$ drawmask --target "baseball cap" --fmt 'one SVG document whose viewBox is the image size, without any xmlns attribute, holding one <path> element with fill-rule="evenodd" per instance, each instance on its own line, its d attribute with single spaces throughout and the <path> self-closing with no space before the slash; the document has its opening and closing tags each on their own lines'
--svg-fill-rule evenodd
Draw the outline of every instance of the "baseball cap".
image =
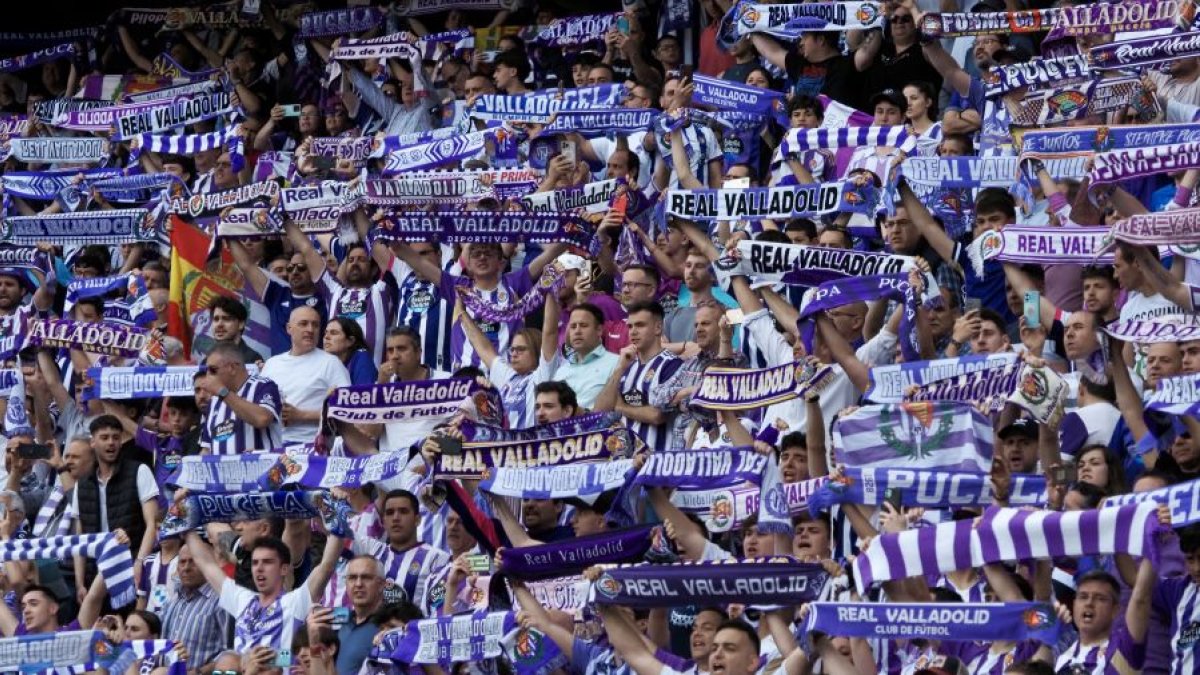
<svg viewBox="0 0 1200 675">
<path fill-rule="evenodd" d="M 1001 440 L 1005 440 L 1009 437 L 1017 435 L 1032 439 L 1037 439 L 1039 433 L 1036 421 L 1029 418 L 1022 418 L 1014 421 L 999 431 L 998 436 Z"/>
<path fill-rule="evenodd" d="M 905 99 L 900 92 L 893 88 L 887 88 L 880 91 L 870 98 L 870 105 L 873 107 L 882 101 L 886 101 L 895 105 L 902 110 L 906 109 L 907 103 Z"/>
</svg>

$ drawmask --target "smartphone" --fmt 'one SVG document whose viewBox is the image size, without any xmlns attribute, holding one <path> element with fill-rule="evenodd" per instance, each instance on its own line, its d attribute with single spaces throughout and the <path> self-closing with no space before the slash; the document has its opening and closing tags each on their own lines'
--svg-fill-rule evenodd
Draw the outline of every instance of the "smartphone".
<svg viewBox="0 0 1200 675">
<path fill-rule="evenodd" d="M 24 459 L 42 460 L 49 459 L 51 455 L 51 449 L 48 445 L 29 443 L 23 443 L 17 446 L 16 451 L 18 457 Z"/>
<path fill-rule="evenodd" d="M 299 104 L 286 104 L 281 106 L 284 117 L 299 117 L 301 114 L 301 110 L 302 106 Z"/>
<path fill-rule="evenodd" d="M 898 489 L 890 488 L 885 491 L 885 502 L 892 505 L 893 509 L 898 513 L 901 513 L 902 507 L 901 493 Z"/>
<path fill-rule="evenodd" d="M 965 299 L 964 308 L 967 313 L 980 310 L 982 307 L 982 302 L 980 298 L 969 297 Z"/>
<path fill-rule="evenodd" d="M 559 140 L 559 154 L 565 157 L 570 161 L 573 166 L 576 162 L 576 146 L 574 141 L 566 140 Z"/>
<path fill-rule="evenodd" d="M 722 186 L 723 189 L 744 189 L 750 187 L 750 177 L 744 177 L 742 178 L 736 178 L 723 181 Z"/>
<path fill-rule="evenodd" d="M 471 573 L 472 572 L 483 574 L 490 574 L 492 571 L 492 560 L 491 556 L 484 554 L 474 554 L 466 556 Z"/>
<path fill-rule="evenodd" d="M 1061 485 L 1067 485 L 1076 481 L 1077 477 L 1077 466 L 1073 463 L 1065 463 L 1053 469 L 1053 478 L 1055 483 Z"/>
<path fill-rule="evenodd" d="M 727 322 L 732 325 L 739 325 L 743 323 L 745 318 L 744 313 L 742 309 L 728 309 L 725 314 Z"/>
<path fill-rule="evenodd" d="M 454 437 L 442 434 L 433 434 L 433 440 L 438 447 L 441 454 L 450 456 L 461 455 L 463 450 L 462 441 Z"/>
<path fill-rule="evenodd" d="M 290 650 L 281 649 L 276 654 L 274 661 L 274 667 L 279 668 L 291 668 L 292 664 L 292 655 Z"/>
<path fill-rule="evenodd" d="M 500 52 L 495 50 L 489 50 L 481 53 L 481 61 L 488 63 L 492 63 Z"/>
<path fill-rule="evenodd" d="M 628 36 L 631 32 L 629 17 L 622 15 L 616 19 L 616 27 L 621 34 Z"/>
<path fill-rule="evenodd" d="M 1023 314 L 1027 328 L 1040 328 L 1040 292 L 1033 290 L 1025 291 L 1024 297 Z"/>
<path fill-rule="evenodd" d="M 613 200 L 609 209 L 622 215 L 626 214 L 628 209 L 629 197 L 627 192 L 622 190 Z"/>
<path fill-rule="evenodd" d="M 694 72 L 694 66 L 689 64 L 684 64 L 680 66 L 680 71 L 681 81 L 690 81 Z"/>
<path fill-rule="evenodd" d="M 321 156 L 312 157 L 315 167 L 319 170 L 332 170 L 336 165 L 336 158 Z"/>
<path fill-rule="evenodd" d="M 332 628 L 336 631 L 349 622 L 350 616 L 350 609 L 346 607 L 333 607 Z"/>
<path fill-rule="evenodd" d="M 582 269 L 579 272 L 579 276 L 578 280 L 580 284 L 587 284 L 590 288 L 593 272 L 592 260 L 584 260 Z"/>
</svg>

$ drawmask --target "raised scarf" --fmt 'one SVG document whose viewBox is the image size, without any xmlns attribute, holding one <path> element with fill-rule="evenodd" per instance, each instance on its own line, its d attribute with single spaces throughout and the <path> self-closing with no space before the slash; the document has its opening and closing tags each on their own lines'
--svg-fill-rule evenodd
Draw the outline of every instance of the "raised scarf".
<svg viewBox="0 0 1200 675">
<path fill-rule="evenodd" d="M 1123 321 L 1117 320 L 1103 327 L 1104 332 L 1122 341 L 1150 344 L 1164 342 L 1181 342 L 1200 339 L 1200 317 L 1194 314 L 1177 313 L 1143 319 L 1136 318 Z"/>
<path fill-rule="evenodd" d="M 113 608 L 120 608 L 136 600 L 135 581 L 133 577 L 133 560 L 128 547 L 117 541 L 115 534 L 109 533 L 90 534 L 14 540 L 0 542 L 0 561 L 68 560 L 75 556 L 84 556 L 95 560 L 99 574 L 103 577 Z"/>
<path fill-rule="evenodd" d="M 1012 125 L 1017 126 L 1039 126 L 1059 124 L 1085 117 L 1121 109 L 1135 104 L 1142 91 L 1139 79 L 1134 76 L 1101 80 L 1088 80 L 1028 93 L 1017 104 L 1017 110 L 1012 113 Z"/>
<path fill-rule="evenodd" d="M 757 485 L 713 490 L 675 490 L 671 496 L 671 502 L 687 513 L 693 514 L 702 519 L 707 530 L 714 533 L 726 532 L 737 528 L 752 517 L 761 516 L 761 491 Z M 792 483 L 784 483 L 780 485 L 788 513 L 793 517 L 808 513 L 808 501 L 818 488 L 829 479 L 823 477 Z"/>
<path fill-rule="evenodd" d="M 789 606 L 804 604 L 816 600 L 829 576 L 820 564 L 796 562 L 786 556 L 735 561 L 688 562 L 663 565 L 625 565 L 605 570 L 592 585 L 590 600 L 596 604 L 641 608 L 669 607 L 693 604 L 701 606 L 733 604 L 753 605 Z"/>
<path fill-rule="evenodd" d="M 693 395 L 689 403 L 708 410 L 750 410 L 767 407 L 773 404 L 803 396 L 809 391 L 822 389 L 835 379 L 833 367 L 825 364 L 815 369 L 807 360 L 754 370 L 712 367 L 705 370 L 699 388 Z"/>
<path fill-rule="evenodd" d="M 330 55 L 330 61 L 349 60 L 400 58 L 407 60 L 419 59 L 420 54 L 411 41 L 411 36 L 405 32 L 401 32 L 375 38 L 363 39 L 342 39 L 337 47 Z"/>
<path fill-rule="evenodd" d="M 0 72 L 5 73 L 15 72 L 41 64 L 75 56 L 76 52 L 74 42 L 67 42 L 54 46 L 42 48 L 26 54 L 0 59 Z"/>
<path fill-rule="evenodd" d="M 693 77 L 694 89 L 692 103 L 724 109 L 763 113 L 772 112 L 782 104 L 783 94 L 776 91 L 711 77 L 695 73 Z"/>
<path fill-rule="evenodd" d="M 623 426 L 622 417 L 611 412 L 595 412 L 523 429 L 511 429 L 480 423 L 466 418 L 458 426 L 464 437 L 464 447 L 486 447 L 494 442 L 526 441 L 553 438 L 573 434 L 593 431 L 615 426 Z"/>
<path fill-rule="evenodd" d="M 1180 528 L 1200 521 L 1200 479 L 1193 480 L 1145 492 L 1123 494 L 1104 498 L 1103 507 L 1127 506 L 1131 504 L 1150 503 L 1168 506 L 1171 517 L 1171 527 Z"/>
<path fill-rule="evenodd" d="M 90 383 L 84 393 L 86 399 L 102 399 L 123 400 L 149 398 L 182 397 L 193 397 L 195 393 L 194 382 L 195 374 L 199 371 L 199 366 L 136 366 L 130 367 L 104 366 L 88 368 L 87 374 Z"/>
<path fill-rule="evenodd" d="M 396 150 L 387 155 L 386 165 L 382 173 L 385 177 L 407 171 L 432 169 L 473 156 L 484 150 L 486 141 L 495 138 L 499 130 L 486 130 L 457 135 L 440 140 L 426 142 Z"/>
<path fill-rule="evenodd" d="M 860 277 L 905 274 L 915 266 L 915 258 L 910 256 L 793 244 L 747 240 L 738 243 L 739 258 L 718 260 L 717 266 L 734 274 L 743 274 L 756 280 L 788 284 L 815 286 L 827 281 L 849 277 Z"/>
<path fill-rule="evenodd" d="M 910 387 L 927 385 L 944 380 L 955 379 L 978 371 L 1010 367 L 1017 362 L 1018 355 L 1013 352 L 987 355 L 970 355 L 932 360 L 925 360 L 873 367 L 868 371 L 869 383 L 863 397 L 876 403 L 900 403 Z"/>
<path fill-rule="evenodd" d="M 821 2 L 797 4 L 757 4 L 741 0 L 727 12 L 718 25 L 717 44 L 726 51 L 730 51 L 738 40 L 753 33 L 763 33 L 791 42 L 796 42 L 804 31 L 833 31 L 866 30 L 883 27 L 884 13 L 881 5 L 871 2 Z"/>
<path fill-rule="evenodd" d="M 260 480 L 278 462 L 280 455 L 272 453 L 249 453 L 242 455 L 230 456 L 196 455 L 182 457 L 180 465 L 166 481 L 167 485 L 188 490 L 194 493 L 241 493 L 260 489 Z"/>
<path fill-rule="evenodd" d="M 607 211 L 613 200 L 627 184 L 624 178 L 599 181 L 547 192 L 531 193 L 521 198 L 521 202 L 528 210 L 536 213 L 549 212 L 563 212 L 582 209 L 592 214 Z"/>
<path fill-rule="evenodd" d="M 158 240 L 157 229 L 147 209 L 135 208 L 29 216 L 16 216 L 7 218 L 3 223 L 3 235 L 0 239 L 5 243 L 24 246 L 34 246 L 42 242 L 51 242 L 57 244 L 123 244 Z"/>
<path fill-rule="evenodd" d="M 1008 401 L 1009 397 L 1022 382 L 1022 369 L 1012 366 L 1002 368 L 976 371 L 956 379 L 944 379 L 939 382 L 918 387 L 906 393 L 904 397 L 904 402 L 937 401 L 954 401 L 969 404 L 984 414 L 998 413 Z"/>
<path fill-rule="evenodd" d="M 459 411 L 465 402 L 473 398 L 482 389 L 473 378 L 448 379 L 345 386 L 333 389 L 326 400 L 325 418 L 334 420 L 362 424 L 392 423 L 416 419 L 448 417 Z"/>
<path fill-rule="evenodd" d="M 807 129 L 801 128 L 789 130 L 780 145 L 780 152 L 784 157 L 810 150 L 835 150 L 845 148 L 870 147 L 894 147 L 908 154 L 913 154 L 916 148 L 917 139 L 902 126 L 866 126 L 862 127 L 828 128 Z"/>
<path fill-rule="evenodd" d="M 1175 27 L 1179 10 L 1177 0 L 1148 0 L 1116 3 L 1100 2 L 1065 7 L 1003 12 L 926 13 L 919 28 L 926 39 L 937 39 L 963 36 L 1041 32 L 1049 30 L 1058 35 L 1073 36 L 1097 35 L 1155 30 Z"/>
<path fill-rule="evenodd" d="M 623 487 L 633 467 L 633 459 L 618 459 L 610 462 L 485 469 L 479 487 L 483 491 L 502 496 L 526 499 L 556 499 L 596 497 L 605 492 Z"/>
<path fill-rule="evenodd" d="M 79 349 L 89 353 L 106 354 L 116 356 L 137 357 L 146 347 L 150 336 L 147 331 L 131 327 L 101 323 L 83 323 L 65 319 L 35 320 L 28 321 L 26 329 L 26 344 L 30 346 L 54 348 Z"/>
<path fill-rule="evenodd" d="M 160 540 L 182 535 L 198 527 L 215 522 L 236 522 L 266 518 L 301 519 L 321 518 L 332 535 L 345 537 L 351 533 L 346 519 L 351 511 L 347 503 L 331 497 L 328 491 L 288 491 L 284 492 L 258 492 L 234 494 L 190 494 L 170 506 L 159 528 L 158 536 Z"/>
<path fill-rule="evenodd" d="M 590 137 L 617 134 L 632 134 L 648 129 L 659 115 L 659 111 L 652 109 L 615 108 L 610 109 L 590 108 L 560 109 L 554 113 L 552 122 L 543 130 L 542 134 L 549 134 L 577 132 Z"/>
<path fill-rule="evenodd" d="M 479 173 L 467 171 L 434 171 L 407 173 L 402 177 L 386 179 L 368 179 L 365 183 L 365 200 L 368 204 L 394 206 L 401 205 L 448 204 L 463 205 L 469 202 L 496 196 L 494 188 L 482 181 Z"/>
<path fill-rule="evenodd" d="M 754 188 L 724 189 L 673 189 L 667 191 L 666 214 L 700 222 L 733 220 L 769 219 L 782 221 L 804 217 L 814 217 L 833 213 L 852 212 L 862 213 L 873 212 L 875 208 L 874 200 L 869 198 L 867 188 L 858 186 L 852 181 L 833 183 Z"/>
<path fill-rule="evenodd" d="M 406 452 L 386 452 L 367 456 L 351 457 L 339 457 L 310 454 L 306 455 L 280 454 L 276 463 L 264 472 L 258 482 L 264 490 L 278 490 L 290 485 L 311 489 L 328 489 L 336 487 L 359 488 L 373 482 L 390 480 L 402 474 L 409 460 Z"/>
<path fill-rule="evenodd" d="M 955 642 L 981 642 L 1034 640 L 1052 646 L 1056 645 L 1061 625 L 1053 607 L 1046 603 L 1025 602 L 1013 603 L 919 603 L 815 602 L 809 604 L 805 630 L 816 631 L 832 636 L 856 638 L 931 640 Z"/>
<path fill-rule="evenodd" d="M 634 484 L 649 487 L 668 487 L 701 490 L 735 487 L 747 482 L 757 484 L 761 483 L 763 471 L 766 466 L 766 456 L 758 453 L 753 448 L 722 448 L 710 450 L 691 450 L 684 452 L 672 452 L 656 453 L 650 456 L 634 480 Z"/>
<path fill-rule="evenodd" d="M 836 418 L 832 428 L 832 444 L 837 462 L 848 467 L 934 469 L 985 473 L 990 470 L 994 441 L 991 421 L 968 405 L 952 402 L 923 402 L 864 406 Z"/>
<path fill-rule="evenodd" d="M 544 305 L 546 296 L 558 293 L 565 284 L 565 276 L 563 271 L 553 266 L 547 266 L 543 271 L 532 288 L 523 296 L 504 307 L 497 307 L 494 302 L 484 299 L 472 292 L 467 292 L 460 295 L 464 306 L 476 320 L 492 323 L 510 323 L 523 320 Z M 470 290 L 470 280 L 460 277 L 458 287 Z"/>
<path fill-rule="evenodd" d="M 542 28 L 532 41 L 533 44 L 550 47 L 573 47 L 603 41 L 605 35 L 616 23 L 619 13 L 607 13 L 567 17 L 555 19 L 548 25 Z"/>
<path fill-rule="evenodd" d="M 910 185 L 928 188 L 967 188 L 994 187 L 1009 188 L 1017 178 L 1017 163 L 1014 157 L 926 157 L 917 156 L 906 158 L 901 165 L 901 174 Z"/>
<path fill-rule="evenodd" d="M 915 323 L 919 302 L 906 274 L 882 274 L 834 279 L 822 283 L 803 297 L 797 324 L 800 335 L 807 352 L 812 354 L 815 329 L 815 317 L 819 313 L 854 303 L 884 299 L 897 301 L 904 306 L 898 330 L 900 337 L 900 348 L 905 361 L 919 359 L 919 351 Z M 926 274 L 926 295 L 931 303 L 940 301 L 941 296 L 931 274 Z"/>
<path fill-rule="evenodd" d="M 5 672 L 19 672 L 24 673 L 37 672 L 64 673 L 76 672 L 74 668 L 86 664 L 91 667 L 105 654 L 111 652 L 111 647 L 100 630 L 81 630 L 77 631 L 61 631 L 48 634 L 28 635 L 0 638 L 0 668 Z"/>
<path fill-rule="evenodd" d="M 384 17 L 382 10 L 375 7 L 348 7 L 328 11 L 308 12 L 300 17 L 299 37 L 307 38 L 312 37 L 340 36 L 369 30 L 382 24 Z"/>
<path fill-rule="evenodd" d="M 487 447 L 464 447 L 462 454 L 452 455 L 440 454 L 434 461 L 431 474 L 439 478 L 482 479 L 489 470 L 543 466 L 554 466 L 603 461 L 628 456 L 633 447 L 628 429 L 602 429 L 554 438 L 490 443 Z"/>
<path fill-rule="evenodd" d="M 7 156 L 23 162 L 46 164 L 56 163 L 63 164 L 94 163 L 107 159 L 109 155 L 109 142 L 103 138 L 85 137 L 34 137 L 32 138 L 12 138 L 7 141 Z"/>
<path fill-rule="evenodd" d="M 1134 125 L 1043 129 L 1031 129 L 1020 135 L 1021 160 L 1032 158 L 1048 160 L 1063 156 L 1091 156 L 1098 152 L 1164 145 L 1200 142 L 1200 124 L 1196 123 L 1175 124 Z"/>
<path fill-rule="evenodd" d="M 440 664 L 448 669 L 454 662 L 479 662 L 500 656 L 502 652 L 501 639 L 518 627 L 515 612 L 481 612 L 417 620 L 406 623 L 390 657 L 395 662 L 406 664 Z"/>
<path fill-rule="evenodd" d="M 53 200 L 63 189 L 72 185 L 73 179 L 81 173 L 87 178 L 110 178 L 122 175 L 121 169 L 111 168 L 101 168 L 97 169 L 42 171 L 6 172 L 0 179 L 7 195 L 37 200 Z"/>
<path fill-rule="evenodd" d="M 275 180 L 265 180 L 219 191 L 199 193 L 188 197 L 172 197 L 167 208 L 169 213 L 182 215 L 193 219 L 203 216 L 216 215 L 230 207 L 257 205 L 265 206 L 280 194 L 280 183 Z"/>
<path fill-rule="evenodd" d="M 525 579 L 553 578 L 579 573 L 593 565 L 639 561 L 656 545 L 663 546 L 661 526 L 639 525 L 616 530 L 608 530 L 598 533 L 552 543 L 531 546 L 503 548 L 500 552 L 500 563 L 498 571 L 514 578 Z"/>
<path fill-rule="evenodd" d="M 1182 33 L 1174 33 L 1109 43 L 1095 46 L 1089 50 L 1089 56 L 1093 69 L 1120 69 L 1141 67 L 1200 55 L 1200 31 Z"/>
<path fill-rule="evenodd" d="M 885 502 L 889 489 L 900 493 L 902 506 L 930 509 L 943 509 L 992 505 L 994 498 L 989 475 L 984 473 L 896 468 L 846 468 L 842 474 L 827 481 L 808 497 L 807 504 L 814 516 L 837 504 L 859 504 L 879 506 Z M 1008 503 L 1013 506 L 1044 506 L 1047 500 L 1045 476 L 1033 474 L 1013 474 Z"/>
<path fill-rule="evenodd" d="M 119 140 L 126 140 L 145 133 L 157 133 L 211 119 L 233 111 L 230 91 L 222 90 L 169 100 L 158 100 L 135 104 L 129 109 L 122 107 L 113 108 L 117 127 L 111 138 Z"/>
<path fill-rule="evenodd" d="M 854 561 L 854 579 L 861 596 L 874 584 L 897 579 L 978 568 L 991 563 L 1126 553 L 1136 558 L 1149 557 L 1155 562 L 1159 554 L 1155 536 L 1160 530 L 1157 520 L 1157 503 L 1145 503 L 1080 511 L 1030 511 L 1012 508 L 989 508 L 978 521 L 963 520 L 878 536 L 869 548 Z"/>
<path fill-rule="evenodd" d="M 1053 227 L 1009 225 L 998 231 L 990 230 L 976 238 L 967 248 L 967 254 L 977 277 L 985 276 L 986 263 L 991 260 L 1023 264 L 1029 263 L 1042 265 L 1065 264 L 1089 265 L 1111 263 L 1113 256 L 1104 254 L 1110 232 L 1100 227 Z"/>
<path fill-rule="evenodd" d="M 1038 87 L 1070 80 L 1089 77 L 1091 72 L 1087 58 L 1081 55 L 1071 55 L 1049 59 L 1035 59 L 1027 62 L 993 67 L 983 77 L 986 88 L 985 92 L 988 97 L 994 97 L 1022 87 Z"/>
<path fill-rule="evenodd" d="M 1147 246 L 1193 245 L 1200 244 L 1200 208 L 1193 208 L 1133 215 L 1114 224 L 1106 235 L 1104 250 L 1114 248 L 1116 241 L 1123 241 L 1133 244 Z"/>
<path fill-rule="evenodd" d="M 435 239 L 443 243 L 535 243 L 539 244 L 566 243 L 586 249 L 593 239 L 591 225 L 576 216 L 566 214 L 474 211 L 470 212 L 449 212 L 426 214 L 399 214 L 387 216 L 372 233 L 379 239 L 385 241 L 425 241 Z"/>
</svg>

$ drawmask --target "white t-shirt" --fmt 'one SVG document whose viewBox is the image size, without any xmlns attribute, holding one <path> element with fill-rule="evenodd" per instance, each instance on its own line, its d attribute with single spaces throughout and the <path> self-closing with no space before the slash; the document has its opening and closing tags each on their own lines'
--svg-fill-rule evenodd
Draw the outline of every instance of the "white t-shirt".
<svg viewBox="0 0 1200 675">
<path fill-rule="evenodd" d="M 150 468 L 143 464 L 138 466 L 137 477 L 138 503 L 141 504 L 158 497 L 160 493 L 157 483 Z M 107 480 L 98 480 L 99 496 L 99 504 L 106 504 L 106 490 Z M 100 516 L 101 532 L 109 532 L 107 509 L 100 508 Z M 71 507 L 73 513 L 77 514 L 81 512 L 78 499 L 78 490 L 72 490 Z M 139 546 L 141 542 L 130 542 Z"/>
<path fill-rule="evenodd" d="M 1137 291 L 1132 291 L 1127 294 L 1126 300 L 1120 310 L 1119 321 L 1125 321 L 1135 319 L 1151 319 L 1169 314 L 1186 313 L 1184 309 L 1169 300 L 1160 294 L 1147 296 Z"/>
<path fill-rule="evenodd" d="M 321 410 L 330 389 L 351 385 L 350 376 L 344 364 L 336 357 L 318 348 L 305 354 L 297 356 L 287 352 L 276 355 L 265 362 L 262 375 L 277 384 L 283 402 L 305 411 Z M 302 443 L 311 442 L 317 433 L 318 423 L 292 423 L 283 427 L 283 438 L 285 442 Z"/>
<path fill-rule="evenodd" d="M 255 646 L 269 646 L 278 650 L 283 649 L 290 650 L 294 633 L 306 618 L 312 606 L 311 596 L 306 585 L 283 595 L 265 608 L 260 606 L 258 593 L 239 586 L 230 578 L 222 584 L 218 605 L 235 619 L 234 649 L 241 653 L 246 653 Z"/>
</svg>

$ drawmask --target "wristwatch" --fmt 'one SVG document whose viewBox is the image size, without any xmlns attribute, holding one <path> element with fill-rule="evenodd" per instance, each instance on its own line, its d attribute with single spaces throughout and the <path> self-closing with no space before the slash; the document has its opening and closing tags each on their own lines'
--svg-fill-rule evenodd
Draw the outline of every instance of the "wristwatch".
<svg viewBox="0 0 1200 675">
<path fill-rule="evenodd" d="M 221 400 L 225 398 L 230 394 L 230 390 L 226 387 L 222 387 L 216 394 L 216 397 Z"/>
</svg>

